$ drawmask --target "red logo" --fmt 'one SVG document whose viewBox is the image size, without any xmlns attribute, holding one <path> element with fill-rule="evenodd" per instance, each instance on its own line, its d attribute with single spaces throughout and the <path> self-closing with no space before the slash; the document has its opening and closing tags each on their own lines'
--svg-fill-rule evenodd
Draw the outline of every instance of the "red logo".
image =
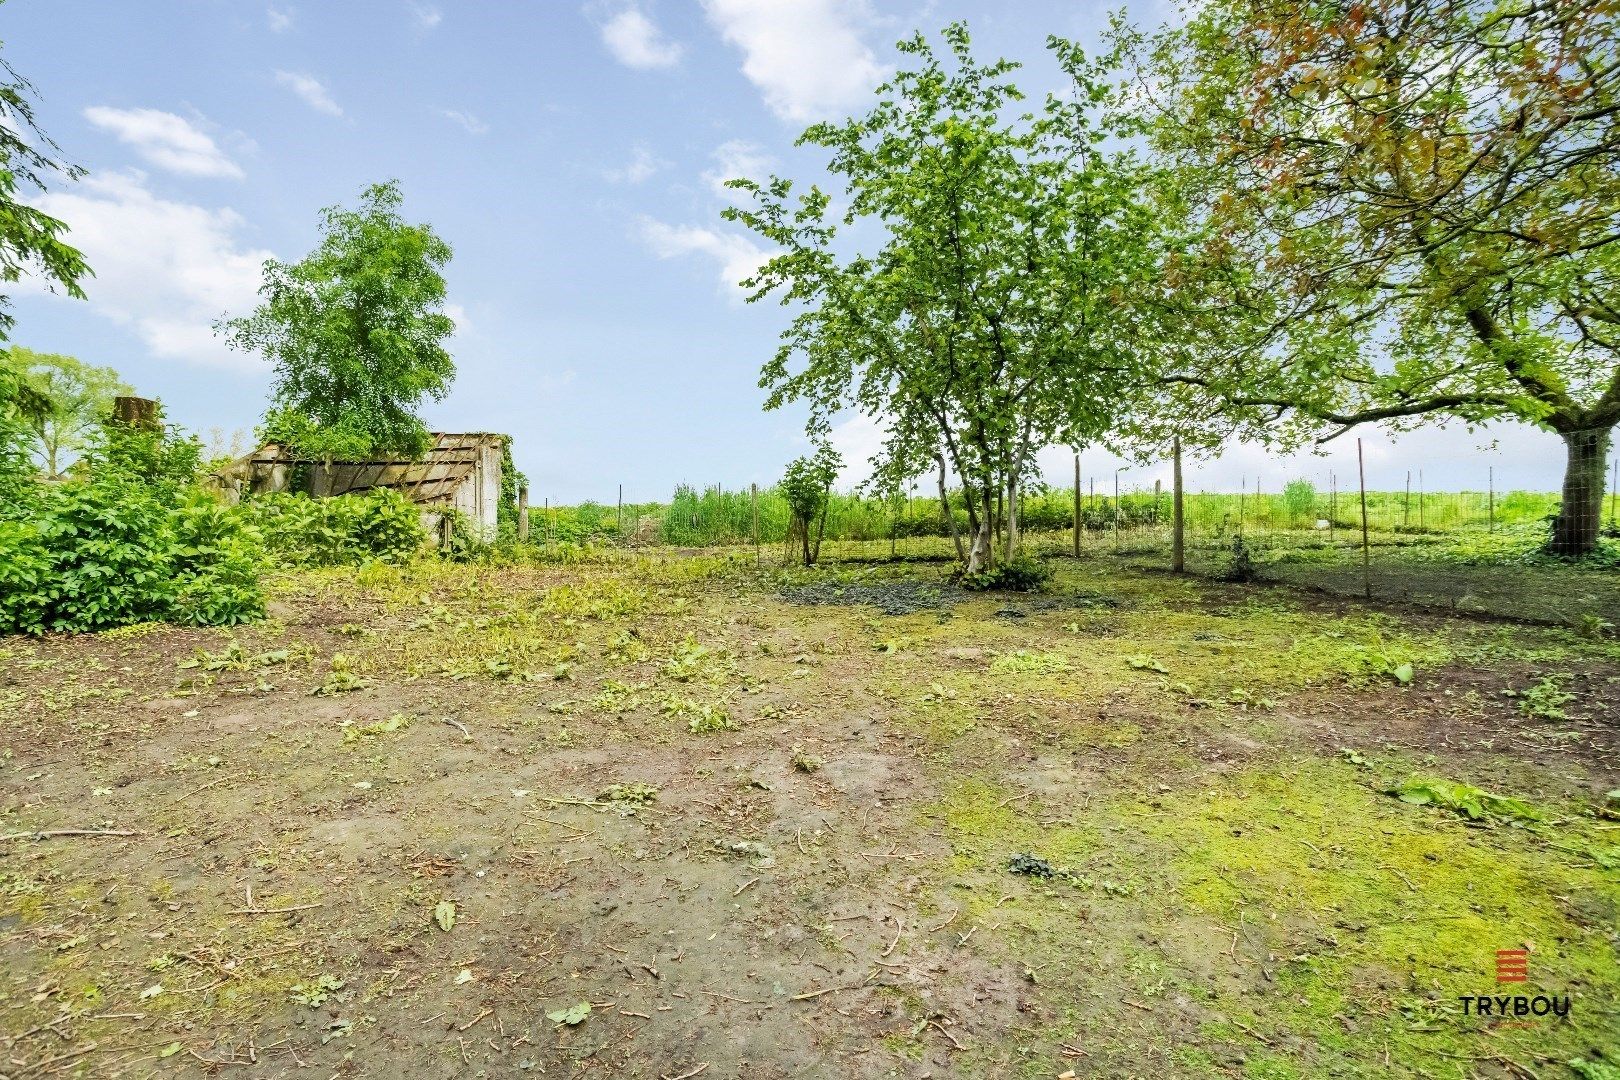
<svg viewBox="0 0 1620 1080">
<path fill-rule="evenodd" d="M 1527 949 L 1519 948 L 1517 949 L 1498 949 L 1495 954 L 1496 978 L 1498 984 L 1527 982 L 1529 953 Z"/>
</svg>

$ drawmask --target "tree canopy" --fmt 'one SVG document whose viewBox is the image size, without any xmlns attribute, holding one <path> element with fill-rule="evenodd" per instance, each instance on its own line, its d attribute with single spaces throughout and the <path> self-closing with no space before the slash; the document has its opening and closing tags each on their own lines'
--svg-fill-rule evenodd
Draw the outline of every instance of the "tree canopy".
<svg viewBox="0 0 1620 1080">
<path fill-rule="evenodd" d="M 946 57 L 919 34 L 897 47 L 916 63 L 878 89 L 878 103 L 863 117 L 811 126 L 798 141 L 832 151 L 828 170 L 844 182 L 845 208 L 815 185 L 796 197 L 789 179 L 731 181 L 752 203 L 726 211 L 780 251 L 746 282 L 755 301 L 772 294 L 798 310 L 761 379 L 771 409 L 794 401 L 809 404 L 811 434 L 822 437 L 839 414 L 851 410 L 875 418 L 886 428 L 873 482 L 889 489 L 947 459 L 964 484 L 973 539 L 968 568 L 977 572 L 992 558 L 991 537 L 1005 519 L 1009 554 L 1017 539 L 1012 494 L 1034 467 L 1034 451 L 1051 442 L 1089 443 L 1116 426 L 1119 393 L 1140 378 L 1148 360 L 1133 339 L 1134 297 L 1155 263 L 1153 219 L 1140 193 L 1149 172 L 1120 141 L 1131 134 L 1131 119 L 1107 76 L 1113 58 L 1093 62 L 1067 42 L 1052 43 L 1074 82 L 1071 93 L 1048 96 L 1037 110 L 1015 112 L 1024 96 L 1008 78 L 1017 64 L 976 62 L 965 26 L 945 29 Z M 875 251 L 858 250 L 868 236 L 880 236 Z"/>
<path fill-rule="evenodd" d="M 297 264 L 270 260 L 264 264 L 263 302 L 252 314 L 223 321 L 217 327 L 234 347 L 266 356 L 275 367 L 271 402 L 262 434 L 309 456 L 327 459 L 362 456 L 376 452 L 419 454 L 427 448 L 428 431 L 416 412 L 424 398 L 443 399 L 454 377 L 454 362 L 442 343 L 455 331 L 453 321 L 442 311 L 447 289 L 442 273 L 452 250 L 427 224 L 408 224 L 401 214 L 402 196 L 395 181 L 368 186 L 355 210 L 335 205 L 322 211 L 321 243 Z"/>
<path fill-rule="evenodd" d="M 33 86 L 0 58 L 0 281 L 15 283 L 27 273 L 77 299 L 85 296 L 78 282 L 91 273 L 81 253 L 60 238 L 68 226 L 20 199 L 23 193 L 45 191 L 49 178 L 76 179 L 83 171 L 55 157 L 59 147 L 41 130 L 35 119 Z M 0 293 L 0 342 L 5 341 L 14 323 L 7 295 Z"/>
<path fill-rule="evenodd" d="M 1570 3 L 1504 4 L 1490 0 L 1347 0 L 1304 6 L 1272 0 L 1214 0 L 1196 7 L 1188 25 L 1157 40 L 1149 73 L 1166 109 L 1155 131 L 1157 147 L 1210 184 L 1209 243 L 1193 277 L 1206 312 L 1224 304 L 1232 334 L 1216 351 L 1184 366 L 1180 380 L 1236 410 L 1268 408 L 1289 416 L 1298 430 L 1321 438 L 1370 420 L 1397 427 L 1440 415 L 1470 422 L 1512 417 L 1560 434 L 1570 453 L 1562 506 L 1551 549 L 1579 555 L 1596 541 L 1604 459 L 1620 410 L 1620 16 L 1612 6 Z"/>
<path fill-rule="evenodd" d="M 56 479 L 86 448 L 100 423 L 110 411 L 115 397 L 133 391 L 111 367 L 91 365 L 67 355 L 43 353 L 19 346 L 11 348 L 4 362 L 48 401 L 50 408 L 37 411 L 27 419 L 33 434 L 31 451 L 44 475 Z"/>
</svg>

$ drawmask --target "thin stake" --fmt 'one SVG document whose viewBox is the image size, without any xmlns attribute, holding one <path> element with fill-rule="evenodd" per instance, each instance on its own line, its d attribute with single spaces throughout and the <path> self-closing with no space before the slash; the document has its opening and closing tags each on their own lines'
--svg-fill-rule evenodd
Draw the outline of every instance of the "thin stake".
<svg viewBox="0 0 1620 1080">
<path fill-rule="evenodd" d="M 1119 471 L 1116 467 L 1114 475 L 1113 527 L 1114 546 L 1117 552 L 1120 542 L 1119 536 L 1120 518 L 1120 508 Z"/>
<path fill-rule="evenodd" d="M 1411 470 L 1407 470 L 1406 477 L 1406 482 L 1405 495 L 1403 503 L 1403 528 L 1409 529 L 1410 523 L 1411 483 L 1412 481 Z"/>
<path fill-rule="evenodd" d="M 1369 542 L 1365 474 L 1362 440 L 1358 438 L 1357 445 L 1360 488 L 1364 589 L 1365 596 L 1370 599 L 1372 595 L 1370 573 L 1370 546 Z"/>
<path fill-rule="evenodd" d="M 1488 531 L 1494 532 L 1494 465 L 1488 468 Z"/>
</svg>

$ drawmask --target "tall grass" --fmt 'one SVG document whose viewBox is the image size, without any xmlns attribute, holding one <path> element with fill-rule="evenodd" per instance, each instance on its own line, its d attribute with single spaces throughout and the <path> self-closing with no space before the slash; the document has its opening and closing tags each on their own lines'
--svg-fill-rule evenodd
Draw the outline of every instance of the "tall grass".
<svg viewBox="0 0 1620 1080">
<path fill-rule="evenodd" d="M 669 502 L 627 503 L 622 507 L 591 502 L 532 511 L 532 536 L 537 540 L 571 541 L 610 540 L 692 547 L 749 543 L 776 544 L 786 540 L 790 515 L 786 499 L 774 487 L 759 490 L 756 501 L 747 490 L 680 485 Z M 1359 530 L 1362 521 L 1359 492 L 1323 491 L 1297 480 L 1281 491 L 1259 493 L 1186 493 L 1186 526 L 1191 535 L 1265 534 L 1269 532 Z M 1441 492 L 1369 491 L 1366 496 L 1368 529 L 1384 533 L 1442 533 L 1478 527 L 1537 526 L 1558 509 L 1558 495 L 1538 492 Z M 834 541 L 865 541 L 950 536 L 938 498 L 912 495 L 888 498 L 834 492 L 827 511 L 825 537 Z M 1085 533 L 1137 532 L 1168 527 L 1171 515 L 1171 493 L 1143 490 L 1115 497 L 1082 492 L 1078 510 Z M 1066 532 L 1074 528 L 1076 505 L 1072 488 L 1044 488 L 1025 493 L 1019 507 L 1021 528 L 1029 533 Z M 958 528 L 966 533 L 967 519 L 960 491 L 949 495 Z"/>
</svg>

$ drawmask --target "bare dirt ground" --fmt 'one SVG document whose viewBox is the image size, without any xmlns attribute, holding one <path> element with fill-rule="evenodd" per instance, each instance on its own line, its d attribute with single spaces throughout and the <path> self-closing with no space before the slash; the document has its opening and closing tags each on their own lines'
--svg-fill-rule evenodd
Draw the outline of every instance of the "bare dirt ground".
<svg viewBox="0 0 1620 1080">
<path fill-rule="evenodd" d="M 502 569 L 429 563 L 287 578 L 266 624 L 229 631 L 158 627 L 0 644 L 0 1076 L 503 1077 L 1607 1076 L 1620 1065 L 1620 818 L 1604 798 L 1620 781 L 1620 646 L 1555 629 L 1486 623 L 1068 561 L 1042 596 L 960 595 L 933 565 L 760 570 L 751 558 L 703 556 Z M 1518 799 L 1480 817 L 1386 793 L 1414 780 L 1464 784 Z M 1514 993 L 1570 1000 L 1567 1017 L 1479 1018 L 1462 997 Z M 1530 982 L 1499 987 L 1494 952 L 1529 947 Z"/>
</svg>

